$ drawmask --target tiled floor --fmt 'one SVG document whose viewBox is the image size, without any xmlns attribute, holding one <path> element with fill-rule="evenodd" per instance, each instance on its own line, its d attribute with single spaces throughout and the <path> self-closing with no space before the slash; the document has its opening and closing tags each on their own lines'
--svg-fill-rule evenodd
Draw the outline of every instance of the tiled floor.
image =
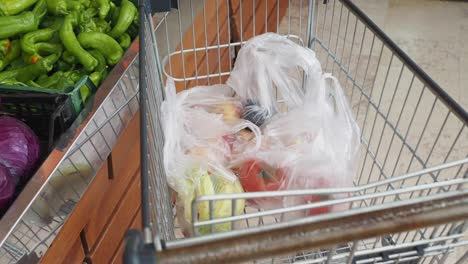
<svg viewBox="0 0 468 264">
<path fill-rule="evenodd" d="M 458 1 L 424 0 L 355 0 L 356 4 L 375 22 L 419 65 L 458 102 L 467 109 L 468 106 L 468 2 Z"/>
</svg>

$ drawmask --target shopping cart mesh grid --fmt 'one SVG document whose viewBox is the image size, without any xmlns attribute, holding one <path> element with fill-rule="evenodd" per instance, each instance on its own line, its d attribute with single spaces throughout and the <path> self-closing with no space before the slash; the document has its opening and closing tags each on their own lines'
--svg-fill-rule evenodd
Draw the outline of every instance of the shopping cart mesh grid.
<svg viewBox="0 0 468 264">
<path fill-rule="evenodd" d="M 143 216 L 146 243 L 153 241 L 160 253 L 172 248 L 179 249 L 194 243 L 211 242 L 216 239 L 277 226 L 288 221 L 288 214 L 303 214 L 312 208 L 341 204 L 349 206 L 348 213 L 392 210 L 394 218 L 407 216 L 399 209 L 411 203 L 445 200 L 454 195 L 467 195 L 468 114 L 456 103 L 360 10 L 350 1 L 274 0 L 178 0 L 177 9 L 152 15 L 145 1 L 139 4 L 142 15 L 140 34 L 140 85 L 147 88 L 140 92 L 142 113 L 142 152 L 143 205 L 148 211 Z M 166 182 L 162 160 L 163 134 L 160 122 L 160 109 L 164 96 L 165 82 L 169 76 L 175 80 L 178 91 L 201 85 L 224 83 L 232 70 L 238 52 L 249 39 L 266 32 L 276 32 L 303 46 L 314 50 L 324 72 L 330 73 L 338 79 L 348 99 L 361 131 L 360 162 L 354 180 L 355 187 L 323 190 L 298 190 L 199 197 L 192 204 L 194 211 L 199 203 L 208 202 L 211 209 L 215 201 L 232 200 L 234 204 L 241 199 L 339 193 L 344 194 L 342 198 L 265 211 L 248 206 L 243 214 L 221 219 L 198 220 L 195 213 L 192 221 L 195 234 L 200 226 L 212 226 L 225 222 L 233 222 L 233 230 L 223 235 L 215 234 L 189 239 L 183 238 L 175 217 L 173 194 Z M 341 242 L 335 245 L 256 261 L 260 263 L 447 263 L 465 263 L 468 242 L 464 240 L 467 223 L 462 220 L 367 238 Z M 308 217 L 317 221 L 326 221 L 331 215 Z M 420 212 L 431 211 L 430 206 Z"/>
</svg>

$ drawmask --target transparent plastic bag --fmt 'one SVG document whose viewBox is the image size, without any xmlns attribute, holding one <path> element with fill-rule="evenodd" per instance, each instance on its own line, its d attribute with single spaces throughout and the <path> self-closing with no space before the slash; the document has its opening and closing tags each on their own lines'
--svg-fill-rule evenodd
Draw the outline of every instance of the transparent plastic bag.
<svg viewBox="0 0 468 264">
<path fill-rule="evenodd" d="M 167 82 L 166 99 L 161 106 L 162 112 L 163 129 L 165 138 L 164 151 L 164 165 L 169 185 L 177 194 L 177 200 L 178 218 L 185 235 L 193 235 L 191 226 L 192 218 L 191 203 L 196 197 L 206 195 L 234 193 L 243 192 L 237 177 L 229 168 L 231 162 L 248 153 L 254 153 L 260 148 L 261 142 L 260 129 L 250 122 L 239 118 L 236 110 L 240 105 L 239 99 L 232 97 L 233 91 L 228 86 L 222 85 L 196 87 L 176 94 L 175 83 L 170 77 Z M 254 135 L 249 144 L 244 144 L 245 148 L 233 151 L 232 144 L 239 145 L 235 142 L 230 142 L 225 138 L 232 137 L 238 141 L 237 135 L 246 128 L 250 129 Z M 220 201 L 215 203 L 213 210 L 215 218 L 232 216 L 231 201 Z M 198 207 L 198 220 L 207 220 L 210 214 L 206 203 L 201 203 Z M 215 225 L 215 232 L 231 230 L 231 223 Z M 244 206 L 240 201 L 236 209 L 237 214 L 242 214 Z M 199 234 L 205 234 L 211 230 L 208 228 L 199 228 Z"/>
<path fill-rule="evenodd" d="M 294 108 L 285 113 L 278 113 L 262 126 L 262 148 L 254 155 L 243 161 L 239 169 L 239 179 L 246 192 L 304 189 L 320 189 L 353 187 L 352 179 L 355 173 L 358 160 L 360 141 L 360 130 L 353 116 L 345 96 L 337 79 L 329 74 L 324 74 L 317 84 L 316 79 L 308 79 L 308 75 L 304 76 L 306 91 L 303 104 Z M 280 198 L 258 199 L 252 202 L 259 207 L 265 209 L 291 206 L 326 200 L 347 197 L 346 192 L 328 196 L 319 195 L 306 197 L 295 196 Z M 349 204 L 342 204 L 334 206 L 314 208 L 307 212 L 299 211 L 287 214 L 284 219 L 303 217 L 304 213 L 308 215 L 319 214 L 348 208 Z"/>
<path fill-rule="evenodd" d="M 194 229 L 192 225 L 192 202 L 196 197 L 213 195 L 218 194 L 224 194 L 243 193 L 243 189 L 238 180 L 232 172 L 228 170 L 219 171 L 215 168 L 212 168 L 201 159 L 186 156 L 186 161 L 192 160 L 186 163 L 188 165 L 186 171 L 179 173 L 179 179 L 174 187 L 178 192 L 176 205 L 177 215 L 177 219 L 184 235 L 189 236 L 194 236 Z M 213 206 L 210 210 L 209 202 L 202 202 L 197 204 L 197 221 L 205 221 L 210 219 L 210 211 L 212 211 L 215 219 L 223 218 L 232 216 L 232 200 L 220 200 L 213 202 Z M 214 232 L 223 232 L 232 230 L 232 222 L 227 222 L 214 225 Z M 242 215 L 246 204 L 242 199 L 236 201 L 235 215 Z M 198 228 L 198 234 L 204 235 L 212 232 L 210 226 L 203 226 Z M 227 178 L 229 173 L 231 177 Z"/>
<path fill-rule="evenodd" d="M 279 99 L 283 100 L 288 108 L 302 105 L 305 93 L 302 86 L 304 72 L 308 74 L 309 82 L 319 83 L 322 73 L 320 64 L 312 50 L 303 47 L 293 42 L 286 37 L 273 33 L 265 33 L 249 40 L 240 50 L 234 67 L 227 82 L 241 99 L 243 106 L 243 118 L 247 119 L 260 126 L 276 113 L 281 111 L 280 106 L 277 102 Z"/>
<path fill-rule="evenodd" d="M 215 161 L 226 166 L 232 160 L 238 159 L 240 155 L 256 152 L 260 148 L 261 142 L 261 133 L 259 128 L 252 123 L 239 117 L 239 110 L 241 106 L 240 100 L 232 96 L 233 91 L 230 87 L 225 85 L 199 86 L 176 94 L 174 82 L 170 77 L 167 82 L 166 99 L 162 105 L 163 127 L 165 134 L 164 160 L 167 173 L 172 174 L 173 170 L 180 166 L 177 162 L 177 157 L 182 154 L 206 155 L 208 161 Z M 232 142 L 233 137 L 235 141 L 242 139 L 239 135 L 246 129 L 250 130 L 253 135 L 250 144 L 243 144 L 246 148 L 239 148 L 238 142 Z M 238 147 L 234 153 L 232 149 L 234 144 Z"/>
</svg>

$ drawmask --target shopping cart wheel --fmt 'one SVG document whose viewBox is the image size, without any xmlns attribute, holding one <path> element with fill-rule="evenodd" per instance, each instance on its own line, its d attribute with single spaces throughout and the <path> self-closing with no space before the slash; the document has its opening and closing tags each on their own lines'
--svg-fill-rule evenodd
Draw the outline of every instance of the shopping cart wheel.
<svg viewBox="0 0 468 264">
<path fill-rule="evenodd" d="M 126 242 L 124 254 L 123 259 L 123 263 L 128 264 L 156 263 L 156 254 L 154 247 L 151 245 L 144 243 L 142 235 L 140 231 L 136 230 L 129 230 L 126 235 L 125 242 Z"/>
</svg>

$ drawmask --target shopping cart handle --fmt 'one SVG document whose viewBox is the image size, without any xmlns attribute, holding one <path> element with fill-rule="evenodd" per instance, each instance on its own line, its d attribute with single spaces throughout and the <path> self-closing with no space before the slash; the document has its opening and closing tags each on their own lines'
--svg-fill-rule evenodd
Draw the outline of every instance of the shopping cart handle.
<svg viewBox="0 0 468 264">
<path fill-rule="evenodd" d="M 136 230 L 129 230 L 126 235 L 125 242 L 125 249 L 123 257 L 123 264 L 135 264 L 152 263 L 150 264 L 156 263 L 156 251 L 152 245 L 148 245 L 144 243 L 142 235 L 140 231 Z"/>
</svg>

